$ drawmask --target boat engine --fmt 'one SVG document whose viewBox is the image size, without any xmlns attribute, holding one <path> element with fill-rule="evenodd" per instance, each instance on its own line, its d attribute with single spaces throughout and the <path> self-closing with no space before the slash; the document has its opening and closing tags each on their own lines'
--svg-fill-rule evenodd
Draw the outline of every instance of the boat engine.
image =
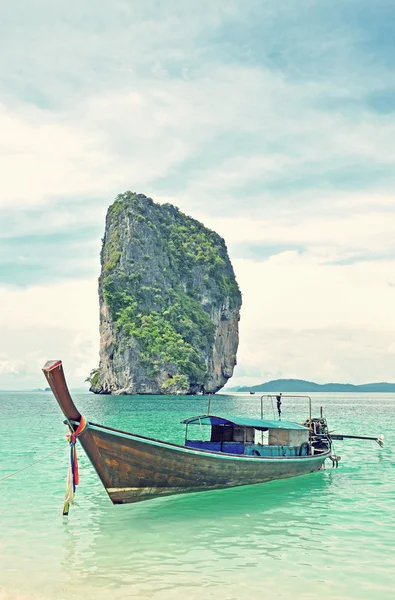
<svg viewBox="0 0 395 600">
<path fill-rule="evenodd" d="M 331 444 L 327 421 L 322 417 L 318 418 L 314 418 L 306 420 L 304 424 L 305 427 L 309 428 L 310 432 L 310 440 L 312 448 L 314 448 L 314 453 L 321 453 L 326 452 L 331 449 Z"/>
</svg>

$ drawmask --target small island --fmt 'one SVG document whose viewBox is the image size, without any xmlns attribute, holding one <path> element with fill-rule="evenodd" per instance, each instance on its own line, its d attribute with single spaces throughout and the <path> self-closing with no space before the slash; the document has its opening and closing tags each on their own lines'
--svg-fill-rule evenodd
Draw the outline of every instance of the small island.
<svg viewBox="0 0 395 600">
<path fill-rule="evenodd" d="M 238 331 L 241 302 L 241 295 L 227 251 L 225 241 L 216 233 L 170 204 L 159 205 L 145 195 L 127 192 L 118 196 L 108 210 L 101 254 L 101 273 L 99 281 L 100 325 L 100 366 L 91 372 L 89 379 L 91 392 L 102 394 L 179 394 L 214 393 L 223 387 L 233 373 L 239 340 Z"/>
</svg>

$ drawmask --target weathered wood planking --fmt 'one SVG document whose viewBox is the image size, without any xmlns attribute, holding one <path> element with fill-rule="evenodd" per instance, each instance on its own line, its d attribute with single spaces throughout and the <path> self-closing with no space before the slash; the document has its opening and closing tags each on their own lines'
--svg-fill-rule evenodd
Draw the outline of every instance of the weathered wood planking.
<svg viewBox="0 0 395 600">
<path fill-rule="evenodd" d="M 103 483 L 113 503 L 136 502 L 160 496 L 190 492 L 228 488 L 254 484 L 306 474 L 319 470 L 329 454 L 297 458 L 286 457 L 276 458 L 237 457 L 229 455 L 221 455 L 187 449 L 181 446 L 171 445 L 135 436 L 121 437 L 101 427 L 91 426 L 90 432 L 96 444 L 106 471 L 111 473 L 111 486 Z M 80 441 L 84 445 L 83 436 Z"/>
</svg>

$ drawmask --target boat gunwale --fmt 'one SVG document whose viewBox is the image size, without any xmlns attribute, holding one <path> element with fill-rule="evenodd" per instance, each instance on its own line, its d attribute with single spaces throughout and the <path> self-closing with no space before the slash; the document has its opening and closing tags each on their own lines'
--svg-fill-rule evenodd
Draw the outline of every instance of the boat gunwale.
<svg viewBox="0 0 395 600">
<path fill-rule="evenodd" d="M 315 455 L 310 455 L 295 457 L 286 456 L 280 457 L 268 457 L 258 456 L 238 455 L 221 452 L 214 452 L 209 450 L 189 448 L 183 445 L 156 439 L 141 435 L 128 432 L 107 426 L 100 425 L 92 422 L 87 422 L 87 429 L 106 431 L 120 437 L 124 437 L 137 440 L 147 444 L 164 448 L 174 449 L 177 451 L 195 455 L 208 456 L 214 458 L 252 462 L 261 461 L 270 463 L 287 461 L 299 463 L 308 460 L 312 462 L 328 458 L 331 454 L 331 449 L 327 452 Z M 72 425 L 78 423 L 78 421 L 71 420 Z"/>
</svg>

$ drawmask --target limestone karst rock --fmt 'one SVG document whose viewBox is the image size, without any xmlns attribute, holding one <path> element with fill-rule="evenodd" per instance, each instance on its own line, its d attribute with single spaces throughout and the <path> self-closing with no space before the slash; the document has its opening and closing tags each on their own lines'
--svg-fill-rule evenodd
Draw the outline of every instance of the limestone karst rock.
<svg viewBox="0 0 395 600">
<path fill-rule="evenodd" d="M 241 296 L 227 252 L 224 240 L 217 234 L 169 204 L 157 204 L 142 194 L 127 192 L 118 196 L 108 210 L 101 254 L 101 273 L 99 281 L 100 319 L 100 366 L 91 373 L 91 392 L 107 394 L 189 394 L 218 391 L 233 374 L 238 346 L 238 326 L 241 303 Z"/>
</svg>

